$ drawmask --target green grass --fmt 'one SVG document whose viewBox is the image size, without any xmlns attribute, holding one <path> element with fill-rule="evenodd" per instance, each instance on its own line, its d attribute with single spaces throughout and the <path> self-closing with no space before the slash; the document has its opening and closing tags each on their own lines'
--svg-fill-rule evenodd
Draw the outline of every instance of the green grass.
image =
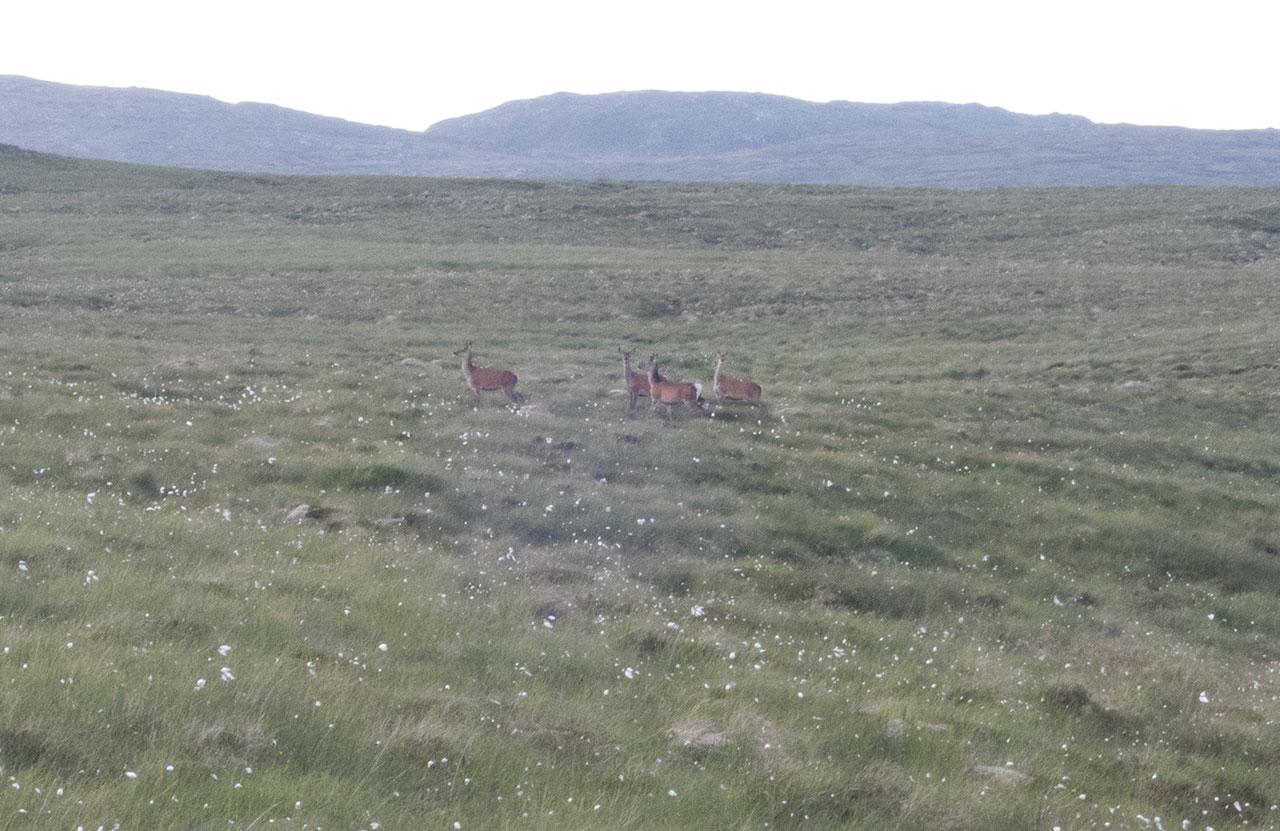
<svg viewBox="0 0 1280 831">
<path fill-rule="evenodd" d="M 765 186 L 258 177 L 101 165 L 0 149 L 0 766 L 0 826 L 42 828 L 425 828 L 1155 828 L 1276 827 L 1280 648 L 1275 305 L 1280 301 L 1274 190 L 1148 188 L 957 192 Z M 767 413 L 734 401 L 704 417 L 628 411 L 617 347 L 660 355 L 665 375 L 710 383 L 716 353 L 764 388 Z M 492 392 L 473 410 L 452 352 L 471 339 L 477 365 L 513 368 L 528 401 L 517 409 Z M 1001 783 L 990 767 L 1024 775 Z"/>
</svg>

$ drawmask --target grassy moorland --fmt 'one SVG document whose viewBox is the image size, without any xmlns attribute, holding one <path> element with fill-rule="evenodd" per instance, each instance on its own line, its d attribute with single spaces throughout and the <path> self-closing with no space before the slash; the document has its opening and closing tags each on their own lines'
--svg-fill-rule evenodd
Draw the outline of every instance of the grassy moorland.
<svg viewBox="0 0 1280 831">
<path fill-rule="evenodd" d="M 1193 829 L 1280 826 L 1280 435 L 1279 431 L 1280 191 L 1155 188 L 954 192 L 762 186 L 260 177 L 100 165 L 0 149 L 0 826 L 8 828 L 530 828 Z M 733 401 L 703 417 L 627 410 L 617 347 L 660 354 L 664 375 L 710 383 L 715 354 L 764 387 L 765 413 Z M 478 365 L 513 368 L 527 401 L 517 409 L 493 392 L 474 410 L 452 353 L 470 339 Z"/>
</svg>

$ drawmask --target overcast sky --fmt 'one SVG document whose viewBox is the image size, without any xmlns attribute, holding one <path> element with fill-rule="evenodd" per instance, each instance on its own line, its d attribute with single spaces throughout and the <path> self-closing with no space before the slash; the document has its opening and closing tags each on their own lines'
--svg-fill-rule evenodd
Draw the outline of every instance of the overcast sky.
<svg viewBox="0 0 1280 831">
<path fill-rule="evenodd" d="M 764 92 L 815 101 L 978 103 L 1030 114 L 1060 112 L 1110 122 L 1223 129 L 1280 128 L 1280 99 L 1274 84 L 1280 3 L 1275 0 L 1220 0 L 1214 3 L 1077 0 L 1068 4 L 994 0 L 837 0 L 777 2 L 674 0 L 614 4 L 573 0 L 441 0 L 344 2 L 277 0 L 194 2 L 24 0 L 6 5 L 0 73 L 60 82 L 118 87 L 136 86 L 207 95 L 227 102 L 258 101 L 355 121 L 420 130 L 437 121 L 559 91 L 595 93 L 642 89 Z"/>
</svg>

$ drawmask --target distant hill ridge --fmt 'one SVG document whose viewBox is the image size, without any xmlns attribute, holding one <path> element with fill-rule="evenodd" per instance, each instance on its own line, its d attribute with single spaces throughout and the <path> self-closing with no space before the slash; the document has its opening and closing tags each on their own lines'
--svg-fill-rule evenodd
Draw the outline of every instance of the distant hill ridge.
<svg viewBox="0 0 1280 831">
<path fill-rule="evenodd" d="M 1280 186 L 1280 130 L 1216 131 L 1100 124 L 1072 115 L 1031 116 L 974 104 L 813 102 L 756 93 L 639 91 L 596 95 L 561 93 L 508 103 L 480 113 L 441 122 L 422 132 L 366 125 L 265 104 L 228 104 L 208 97 L 134 88 L 124 89 L 67 85 L 0 75 L 0 142 L 45 152 L 167 166 L 299 174 L 377 174 L 486 177 L 646 179 L 970 188 L 1027 186 L 1157 184 Z"/>
<path fill-rule="evenodd" d="M 687 93 L 644 91 L 591 96 L 563 93 L 507 103 L 483 113 L 442 121 L 428 129 L 427 136 L 452 139 L 485 150 L 534 155 L 628 153 L 653 157 L 725 153 L 758 149 L 817 138 L 886 132 L 949 132 L 972 135 L 1091 126 L 1086 118 L 1071 116 L 1034 117 L 982 106 L 929 103 L 861 104 L 842 102 L 818 104 L 780 96 L 727 92 Z"/>
</svg>

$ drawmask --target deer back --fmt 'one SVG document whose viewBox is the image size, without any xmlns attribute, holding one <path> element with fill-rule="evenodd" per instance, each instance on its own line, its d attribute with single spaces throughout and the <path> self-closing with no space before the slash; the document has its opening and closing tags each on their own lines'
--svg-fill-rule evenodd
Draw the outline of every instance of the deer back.
<svg viewBox="0 0 1280 831">
<path fill-rule="evenodd" d="M 754 382 L 725 375 L 720 375 L 718 387 L 727 394 L 733 397 L 758 397 L 761 393 L 761 387 Z"/>
<path fill-rule="evenodd" d="M 683 401 L 690 402 L 696 402 L 698 395 L 697 384 L 682 382 L 660 381 L 655 385 L 651 384 L 651 394 L 663 403 L 674 403 Z"/>
<path fill-rule="evenodd" d="M 483 390 L 494 390 L 503 389 L 513 386 L 517 383 L 517 375 L 510 370 L 494 368 L 479 368 L 471 367 L 469 375 L 469 381 L 472 386 L 477 386 Z"/>
</svg>

